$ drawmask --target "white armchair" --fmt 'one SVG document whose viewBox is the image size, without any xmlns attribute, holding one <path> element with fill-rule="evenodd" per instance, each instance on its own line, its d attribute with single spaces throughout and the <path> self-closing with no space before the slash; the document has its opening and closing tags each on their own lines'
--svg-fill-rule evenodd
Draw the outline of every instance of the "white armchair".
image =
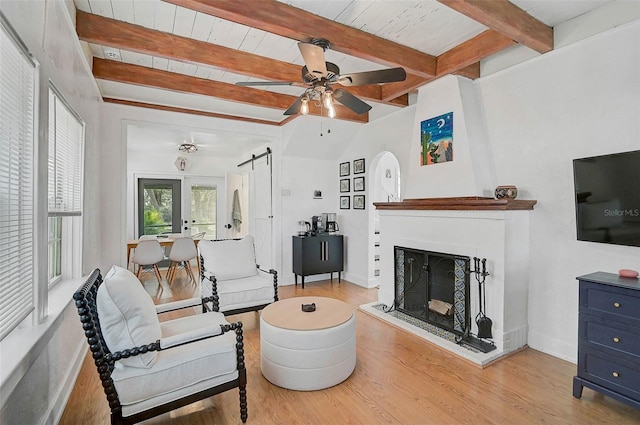
<svg viewBox="0 0 640 425">
<path fill-rule="evenodd" d="M 126 269 L 114 266 L 103 280 L 97 268 L 73 297 L 110 407 L 112 424 L 126 424 L 139 422 L 233 388 L 239 388 L 240 404 L 240 417 L 243 423 L 247 420 L 246 374 L 244 359 L 242 323 L 228 323 L 222 313 L 210 312 L 160 322 L 156 314 L 181 308 L 201 306 L 204 300 L 197 298 L 156 306 L 132 273 Z"/>
<path fill-rule="evenodd" d="M 212 297 L 210 308 L 228 315 L 251 311 L 258 311 L 273 302 L 278 301 L 277 284 L 277 272 L 273 270 L 262 270 L 256 262 L 255 250 L 253 237 L 249 235 L 240 239 L 208 240 L 202 240 L 198 245 L 201 261 L 201 269 L 200 273 L 203 297 Z"/>
</svg>

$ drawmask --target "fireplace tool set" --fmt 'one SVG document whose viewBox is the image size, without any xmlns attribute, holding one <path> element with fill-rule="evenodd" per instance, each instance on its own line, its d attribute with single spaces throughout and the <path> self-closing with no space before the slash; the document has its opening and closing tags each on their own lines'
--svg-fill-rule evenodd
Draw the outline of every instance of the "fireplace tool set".
<svg viewBox="0 0 640 425">
<path fill-rule="evenodd" d="M 463 338 L 458 343 L 469 346 L 482 352 L 487 353 L 497 348 L 492 342 L 484 340 L 480 338 L 492 338 L 492 320 L 485 315 L 486 305 L 486 299 L 484 287 L 485 279 L 489 274 L 486 270 L 486 259 L 481 259 L 474 256 L 474 269 L 469 272 L 474 275 L 479 287 L 479 312 L 476 317 L 476 322 L 478 329 L 477 337 L 470 334 L 469 329 Z"/>
<path fill-rule="evenodd" d="M 477 336 L 480 338 L 492 338 L 492 334 L 491 330 L 492 324 L 492 320 L 485 315 L 486 305 L 486 292 L 484 287 L 485 279 L 488 274 L 486 271 L 486 259 L 480 259 L 474 256 L 474 264 L 475 270 L 472 271 L 474 274 L 479 287 L 479 312 L 476 317 L 476 323 L 478 328 L 478 332 Z"/>
</svg>

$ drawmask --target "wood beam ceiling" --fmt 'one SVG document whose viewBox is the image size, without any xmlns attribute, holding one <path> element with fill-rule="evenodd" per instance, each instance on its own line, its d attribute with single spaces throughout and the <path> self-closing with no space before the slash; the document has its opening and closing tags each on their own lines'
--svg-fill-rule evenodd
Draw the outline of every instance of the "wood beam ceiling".
<svg viewBox="0 0 640 425">
<path fill-rule="evenodd" d="M 464 75 L 473 78 L 479 76 L 479 61 L 514 44 L 515 35 L 532 43 L 536 40 L 537 33 L 525 38 L 524 31 L 517 32 L 517 25 L 498 25 L 499 19 L 512 20 L 534 27 L 537 21 L 518 8 L 507 6 L 507 13 L 503 14 L 500 8 L 468 7 L 464 10 L 469 17 L 474 13 L 485 22 L 489 23 L 505 31 L 509 30 L 509 35 L 490 30 L 459 45 L 437 57 L 432 56 L 362 31 L 273 0 L 261 0 L 259 8 L 248 8 L 236 0 L 162 0 L 169 3 L 285 37 L 307 42 L 313 38 L 324 38 L 331 41 L 333 50 L 392 67 L 404 67 L 408 74 L 406 81 L 386 84 L 381 87 L 383 101 L 390 101 L 417 88 L 434 79 L 450 74 Z M 471 0 L 450 0 L 473 5 L 477 1 Z M 481 0 L 477 3 L 493 3 Z M 507 0 L 498 0 L 507 3 L 512 6 Z"/>
<path fill-rule="evenodd" d="M 448 74 L 462 75 L 471 78 L 479 78 L 480 60 L 520 42 L 540 52 L 545 52 L 553 49 L 553 30 L 506 0 L 437 0 L 443 4 L 489 27 L 490 29 L 436 57 L 273 0 L 260 0 L 260 7 L 249 8 L 242 2 L 235 0 L 163 0 L 175 5 L 293 39 L 306 42 L 313 38 L 325 38 L 331 41 L 331 49 L 350 55 L 392 67 L 400 66 L 407 70 L 407 79 L 402 82 L 366 86 L 348 87 L 349 92 L 362 99 L 402 106 L 408 105 L 408 93 L 430 81 Z M 92 43 L 167 59 L 204 65 L 270 81 L 293 82 L 302 86 L 300 66 L 217 45 L 83 12 L 77 11 L 76 28 L 80 39 Z M 201 94 L 228 100 L 284 110 L 294 101 L 295 97 L 259 89 L 250 88 L 131 65 L 127 72 L 121 71 L 125 64 L 109 64 L 105 61 L 97 60 L 97 71 L 106 79 Z M 368 116 L 359 116 L 339 105 L 337 118 L 368 122 Z M 125 76 L 126 72 L 139 74 L 137 79 Z M 104 77 L 106 70 L 118 76 Z M 319 110 L 312 108 L 311 114 L 320 114 Z M 162 83 L 156 73 L 162 73 Z M 164 84 L 174 88 L 160 87 Z"/>
<path fill-rule="evenodd" d="M 236 73 L 270 81 L 297 82 L 303 87 L 300 66 L 225 47 L 140 26 L 96 15 L 78 11 L 76 19 L 76 30 L 79 38 L 87 42 L 173 60 L 204 65 Z M 383 99 L 381 87 L 377 85 L 349 87 L 348 91 L 358 97 L 368 100 L 399 106 L 407 106 L 407 100 L 401 97 L 392 99 Z"/>
<path fill-rule="evenodd" d="M 247 3 L 235 0 L 163 0 L 169 3 L 245 25 L 295 40 L 307 42 L 314 38 L 323 38 L 331 41 L 331 49 L 352 56 L 393 67 L 401 66 L 408 72 L 427 79 L 436 75 L 436 61 L 435 57 L 362 31 L 273 0 L 261 0 L 258 7 L 247 7 Z"/>
<path fill-rule="evenodd" d="M 528 14 L 517 6 L 507 0 L 437 0 L 437 1 L 498 32 L 541 53 L 545 53 L 552 50 L 554 44 L 553 29 Z"/>
</svg>

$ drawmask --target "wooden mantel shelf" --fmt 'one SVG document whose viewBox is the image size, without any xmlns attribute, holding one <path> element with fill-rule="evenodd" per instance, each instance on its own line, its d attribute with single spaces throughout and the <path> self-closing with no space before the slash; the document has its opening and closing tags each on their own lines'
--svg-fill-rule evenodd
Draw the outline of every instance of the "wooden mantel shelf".
<svg viewBox="0 0 640 425">
<path fill-rule="evenodd" d="M 373 203 L 378 210 L 532 210 L 537 201 L 533 200 L 503 199 L 497 199 L 486 197 L 452 197 L 448 198 L 434 198 L 406 199 L 400 202 L 391 202 Z"/>
</svg>

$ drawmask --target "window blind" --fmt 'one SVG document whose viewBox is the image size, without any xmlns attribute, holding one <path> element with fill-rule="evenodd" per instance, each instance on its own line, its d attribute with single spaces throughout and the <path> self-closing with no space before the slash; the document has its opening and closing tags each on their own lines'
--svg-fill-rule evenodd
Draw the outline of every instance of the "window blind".
<svg viewBox="0 0 640 425">
<path fill-rule="evenodd" d="M 33 293 L 34 275 L 34 133 L 36 74 L 35 64 L 27 51 L 2 20 L 0 24 L 0 233 L 0 341 L 34 309 Z"/>
<path fill-rule="evenodd" d="M 80 216 L 82 211 L 83 142 L 84 125 L 81 119 L 75 115 L 54 88 L 49 89 L 49 137 L 48 182 L 48 206 L 49 216 Z"/>
</svg>

